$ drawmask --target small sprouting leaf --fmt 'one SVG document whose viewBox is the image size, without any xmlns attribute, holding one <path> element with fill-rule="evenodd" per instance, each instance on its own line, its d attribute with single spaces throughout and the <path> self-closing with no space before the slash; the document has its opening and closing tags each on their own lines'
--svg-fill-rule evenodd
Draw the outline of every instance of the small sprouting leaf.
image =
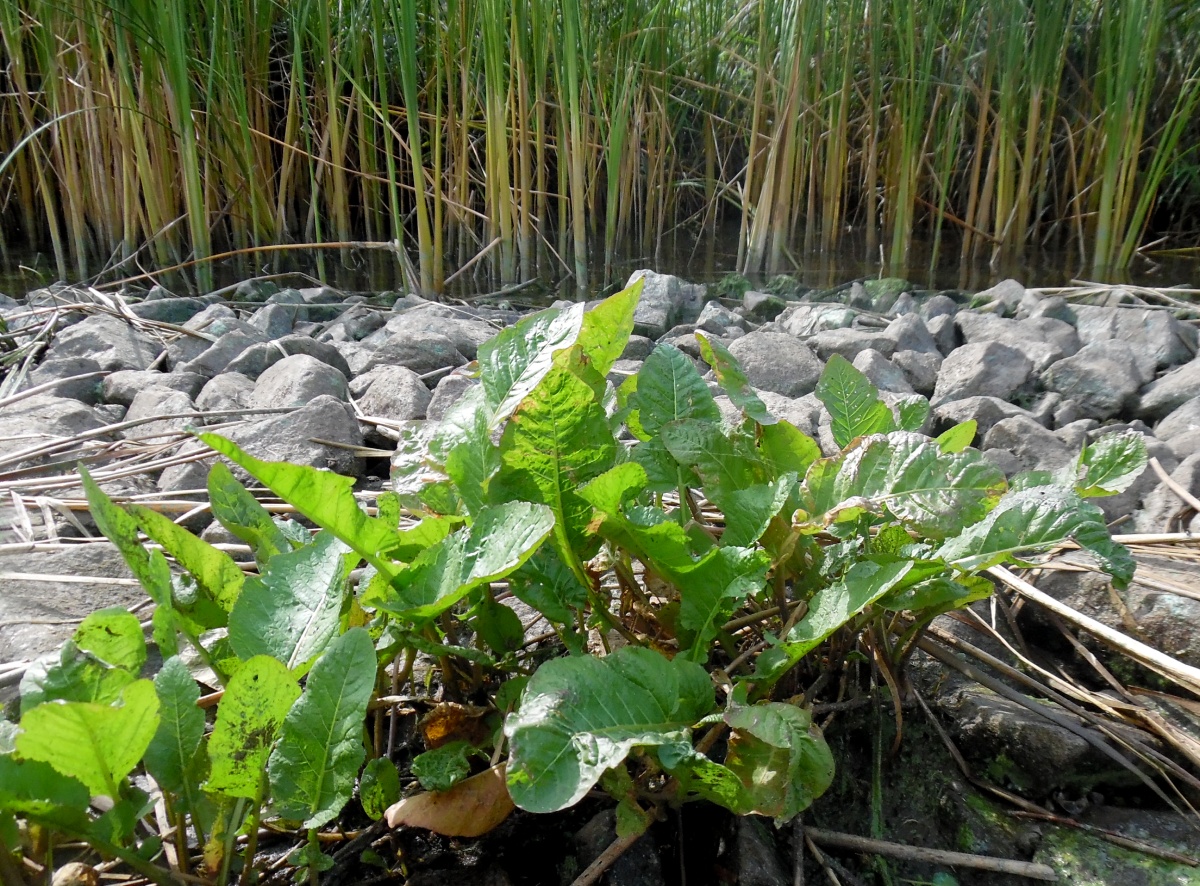
<svg viewBox="0 0 1200 886">
<path fill-rule="evenodd" d="M 228 554 L 215 548 L 160 513 L 139 505 L 129 505 L 128 510 L 146 534 L 161 545 L 188 572 L 193 576 L 199 589 L 226 613 L 232 608 L 241 591 L 246 576 Z"/>
<path fill-rule="evenodd" d="M 289 550 L 290 546 L 269 513 L 235 477 L 226 465 L 218 461 L 214 463 L 208 474 L 207 487 L 214 517 L 223 527 L 252 548 L 260 565 L 275 554 Z"/>
<path fill-rule="evenodd" d="M 412 772 L 425 790 L 441 792 L 446 791 L 470 775 L 470 756 L 480 754 L 469 742 L 459 740 L 450 742 L 417 755 L 412 762 Z"/>
<path fill-rule="evenodd" d="M 725 391 L 733 404 L 742 410 L 745 415 L 759 425 L 768 426 L 775 424 L 779 419 L 772 415 L 752 387 L 733 355 L 718 341 L 702 333 L 696 333 L 703 359 L 711 366 L 718 382 Z"/>
<path fill-rule="evenodd" d="M 891 411 L 879 397 L 878 392 L 865 376 L 840 354 L 833 354 L 828 361 L 815 392 L 830 414 L 832 421 L 831 431 L 838 446 L 844 448 L 857 437 L 891 431 L 896 425 Z"/>
<path fill-rule="evenodd" d="M 951 427 L 937 437 L 935 441 L 944 453 L 957 453 L 963 451 L 973 443 L 977 429 L 977 423 L 975 419 L 969 419 Z"/>
<path fill-rule="evenodd" d="M 525 397 L 529 395 L 551 369 L 555 352 L 575 345 L 583 326 L 584 304 L 577 304 L 563 310 L 549 309 L 523 318 L 517 323 L 500 331 L 494 338 L 479 346 L 477 355 L 483 392 L 495 427 L 505 420 Z"/>
<path fill-rule="evenodd" d="M 147 770 L 164 790 L 176 793 L 182 792 L 190 783 L 205 729 L 205 714 L 196 704 L 200 696 L 199 687 L 180 658 L 176 656 L 167 660 L 154 681 L 160 705 L 160 724 L 145 753 L 145 763 Z"/>
<path fill-rule="evenodd" d="M 1078 462 L 1078 479 L 1075 488 L 1079 495 L 1085 497 L 1095 497 L 1118 494 L 1129 488 L 1145 470 L 1148 460 L 1147 450 L 1144 436 L 1137 431 L 1127 430 L 1120 433 L 1104 435 L 1083 449 Z"/>
<path fill-rule="evenodd" d="M 303 694 L 286 715 L 277 747 L 271 753 L 268 769 L 275 810 L 282 817 L 302 821 L 305 828 L 318 828 L 334 818 L 353 794 L 354 782 L 365 755 L 362 737 L 362 724 L 375 683 L 377 664 L 373 641 L 365 628 L 353 628 L 333 641 L 309 674 Z"/>
<path fill-rule="evenodd" d="M 919 395 L 910 395 L 898 401 L 895 406 L 897 418 L 897 429 L 905 431 L 917 432 L 921 430 L 929 416 L 931 407 L 927 399 Z"/>
<path fill-rule="evenodd" d="M 359 781 L 359 798 L 365 813 L 374 821 L 381 819 L 388 808 L 397 802 L 402 794 L 398 771 L 395 764 L 384 756 L 367 761 Z"/>
<path fill-rule="evenodd" d="M 645 281 L 640 278 L 629 287 L 609 297 L 584 315 L 578 343 L 588 357 L 593 368 L 602 376 L 606 375 L 623 352 L 634 326 L 634 314 Z"/>
<path fill-rule="evenodd" d="M 502 763 L 462 781 L 443 793 L 424 793 L 403 799 L 388 810 L 386 815 L 389 826 L 395 829 L 402 826 L 423 828 L 446 836 L 477 837 L 487 833 L 499 825 L 514 809 L 513 801 L 506 786 L 505 764 Z"/>
<path fill-rule="evenodd" d="M 262 775 L 272 746 L 288 711 L 300 694 L 297 678 L 281 663 L 272 657 L 264 655 L 252 658 L 241 666 L 230 680 L 221 699 L 208 748 L 211 763 L 211 774 L 205 786 L 207 790 L 228 796 L 252 799 L 259 795 Z"/>
<path fill-rule="evenodd" d="M 945 542 L 937 552 L 943 560 L 966 572 L 976 572 L 1002 562 L 1020 552 L 1044 550 L 1071 539 L 1091 552 L 1119 589 L 1126 587 L 1133 576 L 1135 564 L 1127 549 L 1111 540 L 1102 511 L 1084 500 L 1075 492 L 1059 486 L 1041 486 L 1006 495 L 985 519 Z"/>
<path fill-rule="evenodd" d="M 54 702 L 41 705 L 25 713 L 20 720 L 21 734 L 17 737 L 16 750 L 24 759 L 45 761 L 63 774 L 81 781 L 94 796 L 103 795 L 116 799 L 120 793 L 119 784 L 139 763 L 157 728 L 159 720 L 159 704 L 153 682 L 140 679 L 124 688 L 120 705 L 112 706 L 86 702 Z"/>
<path fill-rule="evenodd" d="M 91 515 L 100 531 L 116 546 L 132 572 L 155 603 L 165 607 L 171 606 L 171 589 L 172 585 L 170 569 L 161 551 L 147 551 L 138 536 L 138 523 L 126 511 L 114 504 L 92 479 L 87 469 L 80 465 L 78 469 L 88 502 Z"/>
<path fill-rule="evenodd" d="M 245 660 L 257 655 L 273 656 L 292 670 L 310 661 L 322 652 L 328 641 L 338 633 L 340 616 L 348 591 L 348 580 L 352 565 L 347 555 L 350 549 L 330 533 L 323 531 L 318 533 L 313 543 L 291 552 L 278 554 L 268 561 L 260 578 L 249 578 L 229 617 L 229 642 L 238 656 Z"/>
<path fill-rule="evenodd" d="M 789 820 L 805 809 L 831 785 L 834 774 L 833 756 L 820 731 L 813 723 L 810 712 L 793 705 L 778 703 L 766 703 L 732 709 L 724 716 L 731 729 L 725 765 L 739 778 L 752 805 L 752 811 L 783 821 Z"/>
<path fill-rule="evenodd" d="M 1004 474 L 975 449 L 948 454 L 926 436 L 905 432 L 862 437 L 856 445 L 840 455 L 814 463 L 804 484 L 812 500 L 808 510 L 813 516 L 834 513 L 847 502 L 883 507 L 900 521 L 923 534 L 939 539 L 983 518 L 1006 488 Z"/>
<path fill-rule="evenodd" d="M 691 359 L 673 346 L 665 343 L 658 345 L 645 361 L 639 372 L 636 392 L 630 397 L 631 405 L 636 409 L 641 428 L 652 436 L 668 423 L 684 419 L 696 419 L 719 422 L 720 412 L 710 391 Z"/>
<path fill-rule="evenodd" d="M 361 508 L 351 492 L 355 480 L 331 472 L 284 462 L 263 462 L 251 456 L 231 441 L 214 434 L 199 434 L 204 443 L 239 465 L 277 495 L 295 507 L 318 526 L 328 530 L 358 553 L 381 572 L 392 574 L 395 568 L 381 558 L 379 552 L 387 550 L 396 543 L 396 532 L 385 522 L 368 516 Z"/>
<path fill-rule="evenodd" d="M 519 502 L 487 507 L 479 513 L 469 529 L 453 533 L 444 540 L 423 552 L 412 564 L 401 570 L 393 582 L 395 592 L 379 604 L 380 608 L 402 617 L 424 619 L 433 618 L 448 609 L 480 585 L 502 578 L 523 564 L 551 532 L 555 521 L 552 512 L 543 505 Z"/>
<path fill-rule="evenodd" d="M 582 798 L 606 770 L 620 763 L 633 748 L 690 741 L 690 728 L 713 708 L 714 692 L 711 681 L 701 665 L 679 658 L 670 660 L 650 649 L 625 647 L 602 659 L 582 656 L 548 661 L 537 670 L 527 686 L 518 712 L 509 716 L 504 729 L 509 741 L 508 788 L 516 805 L 531 812 L 552 812 L 571 806 Z"/>
</svg>

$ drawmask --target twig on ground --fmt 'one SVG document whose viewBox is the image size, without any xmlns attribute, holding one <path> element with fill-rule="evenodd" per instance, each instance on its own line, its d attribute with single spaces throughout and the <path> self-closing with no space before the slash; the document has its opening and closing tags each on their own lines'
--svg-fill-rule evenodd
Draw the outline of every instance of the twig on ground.
<svg viewBox="0 0 1200 886">
<path fill-rule="evenodd" d="M 617 838 L 572 882 L 571 886 L 593 886 L 616 860 L 635 843 L 643 835 L 639 833 Z"/>
</svg>

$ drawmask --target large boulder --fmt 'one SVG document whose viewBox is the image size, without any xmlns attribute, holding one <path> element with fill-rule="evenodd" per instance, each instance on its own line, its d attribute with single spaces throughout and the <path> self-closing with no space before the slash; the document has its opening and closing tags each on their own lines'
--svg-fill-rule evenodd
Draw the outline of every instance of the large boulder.
<svg viewBox="0 0 1200 886">
<path fill-rule="evenodd" d="M 44 394 L 36 394 L 0 409 L 0 454 L 7 458 L 45 444 L 69 439 L 103 427 L 108 423 L 94 409 L 74 399 Z"/>
<path fill-rule="evenodd" d="M 748 379 L 754 387 L 791 397 L 799 397 L 814 391 L 823 370 L 823 364 L 812 351 L 793 336 L 782 333 L 756 331 L 735 340 L 728 347 L 729 351 L 740 364 Z"/>
<path fill-rule="evenodd" d="M 1192 359 L 1197 350 L 1197 332 L 1195 328 L 1179 322 L 1170 311 L 1081 305 L 1074 307 L 1077 331 L 1082 342 L 1088 344 L 1117 340 L 1129 344 L 1136 354 L 1152 360 L 1159 369 L 1184 363 Z"/>
<path fill-rule="evenodd" d="M 348 379 L 353 375 L 350 365 L 340 350 L 330 343 L 318 341 L 304 334 L 288 334 L 274 341 L 258 343 L 249 347 L 229 363 L 224 371 L 240 373 L 251 379 L 257 379 L 270 367 L 289 356 L 303 354 L 320 361 L 339 371 Z"/>
<path fill-rule="evenodd" d="M 331 396 L 343 400 L 348 398 L 347 380 L 342 372 L 315 358 L 305 354 L 295 354 L 272 364 L 258 379 L 250 402 L 253 408 L 279 408 L 301 406 L 320 396 Z"/>
<path fill-rule="evenodd" d="M 839 328 L 819 332 L 807 339 L 806 343 L 815 350 L 822 361 L 826 361 L 835 353 L 852 362 L 863 350 L 874 350 L 889 358 L 896 350 L 896 343 L 894 339 L 886 335 L 883 330 L 871 330 L 859 328 Z"/>
<path fill-rule="evenodd" d="M 239 373 L 227 372 L 210 379 L 196 396 L 195 401 L 198 410 L 206 412 L 221 412 L 251 408 L 252 397 L 255 389 L 254 381 Z M 216 422 L 228 420 L 224 416 L 215 418 Z"/>
<path fill-rule="evenodd" d="M 1145 380 L 1138 370 L 1131 347 L 1124 342 L 1109 341 L 1086 345 L 1073 356 L 1057 361 L 1042 374 L 1042 382 L 1045 388 L 1073 401 L 1078 405 L 1081 417 L 1103 420 L 1132 413 L 1137 402 L 1138 392 Z"/>
<path fill-rule="evenodd" d="M 428 388 L 416 373 L 404 367 L 398 366 L 380 365 L 354 380 L 350 390 L 358 399 L 358 407 L 366 416 L 374 416 L 394 421 L 403 421 L 424 418 L 432 396 Z"/>
<path fill-rule="evenodd" d="M 105 402 L 128 407 L 140 391 L 153 387 L 164 388 L 180 391 L 193 398 L 199 393 L 206 383 L 205 377 L 197 374 L 181 372 L 167 373 L 150 370 L 125 370 L 112 373 L 103 379 L 102 390 L 103 398 Z"/>
<path fill-rule="evenodd" d="M 1200 390 L 1200 359 L 1193 360 L 1168 372 L 1142 389 L 1137 413 L 1138 417 L 1149 423 L 1161 419 L 1197 395 Z"/>
<path fill-rule="evenodd" d="M 50 384 L 54 386 L 44 390 L 56 396 L 72 398 L 91 405 L 96 405 L 100 401 L 102 378 L 95 374 L 102 371 L 99 363 L 89 357 L 63 357 L 44 361 L 30 372 L 26 381 L 26 389 Z"/>
<path fill-rule="evenodd" d="M 981 449 L 997 464 L 1008 473 L 1036 470 L 1054 472 L 1071 462 L 1075 455 L 1067 445 L 1051 431 L 1027 415 L 1018 415 L 1000 420 L 984 435 Z"/>
<path fill-rule="evenodd" d="M 195 424 L 197 420 L 191 417 L 163 418 L 170 415 L 180 415 L 195 412 L 195 404 L 185 392 L 161 387 L 148 387 L 138 392 L 131 402 L 125 416 L 125 422 L 144 421 L 144 423 L 124 429 L 120 434 L 127 439 L 135 439 L 145 443 L 166 443 Z"/>
<path fill-rule="evenodd" d="M 448 337 L 439 333 L 415 330 L 396 332 L 379 346 L 361 371 L 369 370 L 375 366 L 387 364 L 407 367 L 421 376 L 448 368 L 464 365 L 467 361 Z"/>
<path fill-rule="evenodd" d="M 1200 394 L 1186 401 L 1161 420 L 1155 427 L 1155 436 L 1162 440 L 1170 442 L 1176 438 L 1195 431 L 1200 430 Z"/>
<path fill-rule="evenodd" d="M 236 328 L 222 334 L 196 356 L 181 364 L 173 362 L 173 368 L 178 371 L 194 373 L 210 378 L 229 369 L 231 363 L 246 350 L 256 344 L 266 340 L 265 335 L 259 330 L 246 324 L 241 324 L 246 328 Z M 172 343 L 172 347 L 182 341 L 192 342 L 196 340 L 181 338 Z"/>
<path fill-rule="evenodd" d="M 1020 351 L 996 342 L 979 342 L 958 347 L 943 361 L 931 402 L 935 406 L 969 396 L 991 396 L 1008 400 L 1031 381 L 1032 364 Z"/>
<path fill-rule="evenodd" d="M 146 369 L 157 359 L 164 346 L 151 335 L 136 329 L 124 320 L 109 314 L 98 313 L 91 316 L 57 334 L 46 351 L 45 360 L 58 360 L 74 357 L 84 357 L 95 361 L 102 370 Z"/>
<path fill-rule="evenodd" d="M 956 322 L 965 341 L 971 343 L 986 341 L 996 341 L 1021 351 L 1031 361 L 1035 372 L 1040 372 L 1057 361 L 1074 354 L 1082 347 L 1075 329 L 1067 323 L 1047 317 L 1039 317 L 1022 320 L 1007 319 L 993 314 L 968 311 L 956 314 Z"/>
</svg>

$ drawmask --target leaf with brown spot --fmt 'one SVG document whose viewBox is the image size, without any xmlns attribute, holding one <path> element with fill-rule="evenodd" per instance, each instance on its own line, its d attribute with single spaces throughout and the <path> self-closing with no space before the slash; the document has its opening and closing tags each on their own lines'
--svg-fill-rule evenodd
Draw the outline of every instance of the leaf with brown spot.
<svg viewBox="0 0 1200 886">
<path fill-rule="evenodd" d="M 396 828 L 403 826 L 423 828 L 446 836 L 465 837 L 477 837 L 489 832 L 505 820 L 515 807 L 507 789 L 505 765 L 502 763 L 459 783 L 449 790 L 441 793 L 427 792 L 403 799 L 388 809 L 385 816 L 389 826 Z"/>
<path fill-rule="evenodd" d="M 444 702 L 437 705 L 419 721 L 418 725 L 427 749 L 432 750 L 454 741 L 465 741 L 474 746 L 484 746 L 490 744 L 496 726 L 486 720 L 490 712 L 488 708 Z"/>
</svg>

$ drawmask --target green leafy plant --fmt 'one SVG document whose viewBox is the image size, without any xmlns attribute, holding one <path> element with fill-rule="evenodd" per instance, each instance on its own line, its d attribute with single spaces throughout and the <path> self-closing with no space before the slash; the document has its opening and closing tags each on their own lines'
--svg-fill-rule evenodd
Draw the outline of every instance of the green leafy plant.
<svg viewBox="0 0 1200 886">
<path fill-rule="evenodd" d="M 1088 446 L 1067 474 L 1029 478 L 1016 489 L 970 444 L 971 422 L 933 439 L 920 433 L 930 410 L 921 397 L 887 402 L 846 360 L 832 357 L 817 388 L 839 451 L 829 455 L 797 428 L 771 414 L 720 341 L 699 336 L 711 383 L 690 356 L 661 343 L 636 374 L 616 385 L 607 378 L 632 329 L 637 288 L 617 294 L 586 314 L 580 304 L 528 316 L 479 349 L 478 380 L 440 423 L 407 426 L 394 459 L 393 491 L 380 495 L 374 516 L 359 506 L 350 479 L 307 467 L 259 461 L 223 437 L 201 433 L 200 439 L 298 510 L 316 529 L 270 517 L 223 463 L 212 468 L 209 484 L 214 517 L 253 549 L 259 573 L 248 575 L 223 553 L 146 508 L 115 505 L 80 468 L 94 516 L 153 598 L 152 636 L 166 660 L 154 681 L 141 679 L 147 647 L 137 618 L 117 609 L 95 613 L 60 651 L 29 670 L 22 686 L 22 718 L 0 736 L 0 838 L 17 816 L 90 843 L 162 883 L 169 877 L 136 825 L 160 797 L 174 825 L 179 859 L 187 859 L 189 833 L 203 849 L 200 870 L 224 884 L 239 867 L 253 874 L 257 835 L 264 816 L 305 836 L 294 861 L 312 881 L 331 864 L 316 835 L 358 794 L 366 814 L 378 819 L 401 792 L 394 767 L 364 735 L 366 712 L 390 662 L 394 686 L 408 679 L 418 655 L 436 663 L 442 697 L 486 706 L 501 728 L 445 733 L 413 762 L 413 772 L 429 790 L 489 806 L 498 819 L 512 804 L 537 813 L 564 809 L 598 786 L 614 797 L 623 834 L 647 827 L 655 807 L 700 799 L 786 821 L 803 810 L 831 784 L 835 763 L 808 705 L 859 647 L 886 671 L 898 671 L 930 619 L 992 592 L 980 570 L 1070 541 L 1090 552 L 1120 587 L 1131 579 L 1133 562 L 1083 495 L 1117 494 L 1131 484 L 1147 461 L 1140 435 L 1120 434 Z M 510 594 L 540 613 L 567 654 L 545 660 L 504 598 Z M 220 689 L 213 714 L 200 707 L 200 682 Z M 712 386 L 722 389 L 737 413 L 724 419 Z M 153 796 L 131 778 L 142 768 L 153 780 Z M 437 802 L 423 805 L 420 820 L 438 824 Z M 110 799 L 102 816 L 87 809 L 96 796 Z"/>
</svg>

